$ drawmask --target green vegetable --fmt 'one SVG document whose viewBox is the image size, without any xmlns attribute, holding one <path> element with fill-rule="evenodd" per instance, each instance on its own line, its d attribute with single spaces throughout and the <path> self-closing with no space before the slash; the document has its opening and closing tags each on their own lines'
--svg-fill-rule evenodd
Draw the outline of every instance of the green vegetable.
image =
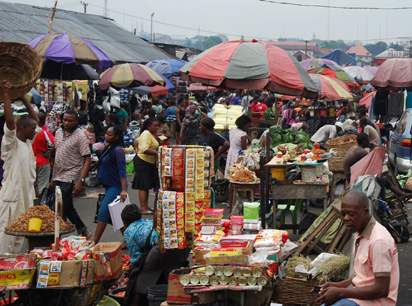
<svg viewBox="0 0 412 306">
<path fill-rule="evenodd" d="M 271 126 L 269 129 L 269 134 L 270 132 L 271 136 L 275 134 L 281 134 L 283 133 L 283 129 L 282 127 L 278 125 L 273 125 L 275 126 Z"/>
<path fill-rule="evenodd" d="M 292 143 L 293 141 L 293 136 L 291 134 L 287 133 L 283 135 L 282 138 L 283 143 Z"/>
<path fill-rule="evenodd" d="M 272 108 L 269 108 L 264 112 L 263 117 L 265 120 L 269 120 L 275 117 L 275 113 Z"/>
</svg>

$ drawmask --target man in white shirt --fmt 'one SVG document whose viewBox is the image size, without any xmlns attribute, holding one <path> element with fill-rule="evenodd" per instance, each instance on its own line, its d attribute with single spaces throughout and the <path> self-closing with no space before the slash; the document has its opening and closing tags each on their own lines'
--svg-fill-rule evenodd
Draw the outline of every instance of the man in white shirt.
<svg viewBox="0 0 412 306">
<path fill-rule="evenodd" d="M 32 206 L 35 195 L 34 185 L 36 174 L 36 160 L 32 148 L 32 144 L 35 138 L 38 118 L 29 101 L 23 97 L 21 98 L 27 110 L 29 115 L 21 116 L 15 125 L 15 123 L 9 95 L 9 91 L 11 84 L 7 82 L 3 82 L 2 86 L 4 99 L 4 115 L 5 119 L 4 134 L 1 146 L 1 157 L 4 162 L 4 172 L 3 187 L 0 191 L 0 253 L 19 253 L 24 241 L 23 237 L 17 237 L 8 235 L 4 233 L 4 228 L 8 226 L 14 221 L 27 209 Z"/>
<path fill-rule="evenodd" d="M 318 142 L 319 143 L 324 147 L 326 143 L 329 139 L 334 139 L 341 130 L 343 130 L 343 124 L 340 122 L 336 122 L 335 125 L 325 125 L 318 130 L 311 138 L 311 141 L 314 143 Z"/>
</svg>

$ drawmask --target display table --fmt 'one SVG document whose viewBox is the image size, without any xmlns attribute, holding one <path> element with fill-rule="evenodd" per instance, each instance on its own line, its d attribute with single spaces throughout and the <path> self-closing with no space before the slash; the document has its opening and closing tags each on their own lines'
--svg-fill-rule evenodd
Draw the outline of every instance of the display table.
<svg viewBox="0 0 412 306">
<path fill-rule="evenodd" d="M 30 251 L 36 248 L 46 247 L 50 247 L 51 244 L 54 243 L 54 232 L 21 232 L 5 230 L 6 234 L 14 236 L 18 236 L 27 238 L 28 242 L 28 250 Z M 60 236 L 62 235 L 71 233 L 75 231 L 75 227 L 66 230 L 60 231 Z"/>
<path fill-rule="evenodd" d="M 273 204 L 273 221 L 274 227 L 276 227 L 276 212 L 279 200 L 302 199 L 323 199 L 323 209 L 325 210 L 328 205 L 328 192 L 329 182 L 325 182 L 321 183 L 304 183 L 282 184 L 272 184 Z"/>
</svg>

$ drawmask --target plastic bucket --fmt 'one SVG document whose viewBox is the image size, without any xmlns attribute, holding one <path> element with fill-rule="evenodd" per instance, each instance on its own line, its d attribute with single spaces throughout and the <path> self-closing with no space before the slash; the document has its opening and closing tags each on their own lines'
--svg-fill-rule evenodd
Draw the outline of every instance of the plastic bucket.
<svg viewBox="0 0 412 306">
<path fill-rule="evenodd" d="M 39 232 L 41 228 L 42 220 L 39 218 L 30 218 L 29 221 L 29 227 L 28 231 L 31 232 Z"/>
<path fill-rule="evenodd" d="M 166 301 L 167 299 L 167 292 L 168 286 L 167 284 L 164 284 L 160 285 L 155 285 L 148 288 L 148 295 L 147 297 L 149 302 L 149 306 L 160 306 L 162 302 Z"/>
<path fill-rule="evenodd" d="M 287 167 L 272 167 L 271 170 L 272 178 L 277 179 L 279 181 L 286 181 Z"/>
<path fill-rule="evenodd" d="M 109 293 L 109 296 L 116 301 L 121 305 L 123 306 L 124 304 L 124 296 L 121 296 L 115 295 L 121 292 L 125 292 L 126 291 L 126 287 L 120 287 L 122 288 L 117 288 L 113 290 Z"/>
</svg>

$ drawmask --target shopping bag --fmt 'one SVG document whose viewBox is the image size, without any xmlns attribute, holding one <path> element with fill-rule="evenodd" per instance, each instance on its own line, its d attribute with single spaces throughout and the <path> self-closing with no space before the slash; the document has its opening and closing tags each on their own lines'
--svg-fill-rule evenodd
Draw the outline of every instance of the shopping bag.
<svg viewBox="0 0 412 306">
<path fill-rule="evenodd" d="M 123 227 L 123 222 L 121 218 L 121 213 L 125 206 L 131 203 L 130 202 L 129 196 L 127 196 L 126 200 L 123 202 L 120 201 L 120 197 L 117 197 L 113 202 L 108 205 L 111 219 L 112 221 L 114 231 L 116 231 L 122 227 Z"/>
</svg>

